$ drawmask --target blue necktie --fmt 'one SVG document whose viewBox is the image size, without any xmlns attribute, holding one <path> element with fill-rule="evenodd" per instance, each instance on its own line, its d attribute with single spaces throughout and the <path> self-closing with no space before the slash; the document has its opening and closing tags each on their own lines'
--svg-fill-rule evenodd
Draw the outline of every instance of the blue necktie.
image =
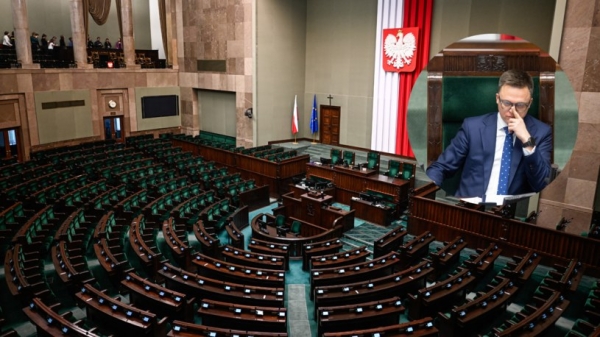
<svg viewBox="0 0 600 337">
<path fill-rule="evenodd" d="M 504 126 L 504 130 L 506 134 L 503 148 L 502 152 L 500 174 L 497 195 L 506 195 L 508 192 L 508 184 L 510 172 L 512 152 L 513 148 L 512 135 L 508 133 L 508 128 Z"/>
</svg>

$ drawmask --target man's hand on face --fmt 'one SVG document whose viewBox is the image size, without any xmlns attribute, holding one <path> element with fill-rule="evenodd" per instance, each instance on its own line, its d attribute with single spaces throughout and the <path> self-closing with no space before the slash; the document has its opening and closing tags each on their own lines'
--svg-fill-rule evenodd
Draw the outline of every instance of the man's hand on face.
<svg viewBox="0 0 600 337">
<path fill-rule="evenodd" d="M 518 112 L 515 111 L 512 107 L 511 110 L 513 117 L 509 119 L 508 124 L 508 129 L 510 133 L 514 133 L 519 140 L 523 143 L 527 142 L 529 140 L 530 136 L 523 119 Z"/>
</svg>

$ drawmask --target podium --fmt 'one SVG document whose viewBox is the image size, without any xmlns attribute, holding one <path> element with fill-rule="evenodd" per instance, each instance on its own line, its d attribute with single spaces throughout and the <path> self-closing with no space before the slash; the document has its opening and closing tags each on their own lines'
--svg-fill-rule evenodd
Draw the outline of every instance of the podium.
<svg viewBox="0 0 600 337">
<path fill-rule="evenodd" d="M 321 215 L 322 207 L 331 204 L 333 201 L 333 197 L 329 195 L 315 192 L 309 192 L 301 195 L 301 204 L 302 210 L 300 213 L 302 216 L 302 220 L 310 223 L 317 224 L 321 224 Z"/>
</svg>

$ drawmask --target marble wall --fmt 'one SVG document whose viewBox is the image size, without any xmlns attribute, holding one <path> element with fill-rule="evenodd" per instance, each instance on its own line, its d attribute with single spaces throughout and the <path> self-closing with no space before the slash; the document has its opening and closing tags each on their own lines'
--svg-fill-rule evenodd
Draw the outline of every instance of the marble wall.
<svg viewBox="0 0 600 337">
<path fill-rule="evenodd" d="M 252 107 L 252 94 L 253 90 L 252 77 L 253 62 L 252 53 L 252 0 L 242 0 L 215 1 L 207 0 L 177 0 L 177 16 L 181 21 L 182 31 L 178 43 L 178 59 L 180 74 L 180 84 L 182 95 L 182 129 L 184 133 L 196 135 L 202 128 L 200 124 L 201 104 L 198 100 L 196 89 L 214 90 L 232 92 L 236 94 L 236 134 L 238 146 L 253 147 L 253 133 L 251 120 L 243 116 L 247 108 Z M 225 61 L 226 68 L 224 72 L 218 72 L 198 71 L 198 61 Z"/>
<path fill-rule="evenodd" d="M 24 158 L 28 159 L 30 151 L 38 150 L 90 141 L 103 139 L 103 117 L 110 116 L 124 116 L 124 136 L 135 135 L 138 131 L 137 125 L 135 92 L 135 88 L 156 88 L 177 87 L 179 83 L 179 77 L 176 70 L 168 69 L 137 70 L 117 69 L 106 70 L 102 69 L 68 69 L 10 70 L 3 70 L 0 79 L 0 101 L 17 101 L 16 111 L 20 111 L 20 123 L 23 141 Z M 89 103 L 86 109 L 91 112 L 93 136 L 58 142 L 46 143 L 40 140 L 40 129 L 49 125 L 39 125 L 36 104 L 36 93 L 55 92 L 74 92 L 89 91 Z M 118 97 L 119 104 L 117 109 L 108 109 L 104 101 L 104 97 Z M 179 131 L 179 128 L 168 128 L 148 131 L 152 133 Z M 13 127 L 7 124 L 2 127 Z M 55 119 L 60 117 L 57 113 Z"/>
<path fill-rule="evenodd" d="M 579 124 L 578 137 L 570 160 L 555 181 L 541 193 L 539 208 L 541 212 L 537 224 L 554 227 L 561 218 L 573 221 L 566 228 L 567 232 L 578 235 L 589 230 L 598 181 L 600 166 L 600 93 L 600 15 L 600 0 L 570 0 L 567 4 L 560 54 L 558 62 L 567 75 L 573 87 L 579 107 Z"/>
</svg>

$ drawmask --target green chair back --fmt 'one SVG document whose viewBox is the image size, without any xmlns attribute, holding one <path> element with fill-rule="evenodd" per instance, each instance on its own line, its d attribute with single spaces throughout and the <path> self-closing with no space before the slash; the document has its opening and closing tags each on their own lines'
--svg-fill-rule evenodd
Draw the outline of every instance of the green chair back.
<svg viewBox="0 0 600 337">
<path fill-rule="evenodd" d="M 396 177 L 400 172 L 400 162 L 399 162 L 395 160 L 389 160 L 388 165 L 388 173 L 387 175 L 391 177 Z"/>
<path fill-rule="evenodd" d="M 277 215 L 276 220 L 276 227 L 281 227 L 285 225 L 285 216 L 280 214 L 281 215 Z"/>
<path fill-rule="evenodd" d="M 370 170 L 374 170 L 378 168 L 379 166 L 379 154 L 375 152 L 368 152 L 367 157 L 367 168 Z"/>
<path fill-rule="evenodd" d="M 402 178 L 406 180 L 410 180 L 414 175 L 415 166 L 413 164 L 407 163 L 403 163 L 403 167 Z"/>
<path fill-rule="evenodd" d="M 299 234 L 300 232 L 301 227 L 301 223 L 298 221 L 296 220 L 292 222 L 291 228 L 291 232 L 295 234 Z"/>
<path fill-rule="evenodd" d="M 343 160 L 349 165 L 353 165 L 354 163 L 355 157 L 355 153 L 351 151 L 344 151 L 343 154 Z"/>
<path fill-rule="evenodd" d="M 337 163 L 340 159 L 341 155 L 341 151 L 337 149 L 332 148 L 330 152 L 330 158 L 333 165 L 337 164 Z"/>
</svg>

